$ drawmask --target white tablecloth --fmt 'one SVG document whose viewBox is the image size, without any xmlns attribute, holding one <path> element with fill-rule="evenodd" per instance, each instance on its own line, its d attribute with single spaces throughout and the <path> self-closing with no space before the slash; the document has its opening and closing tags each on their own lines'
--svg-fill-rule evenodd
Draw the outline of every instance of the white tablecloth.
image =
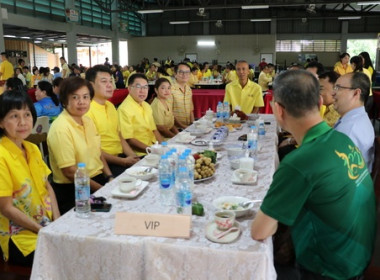
<svg viewBox="0 0 380 280">
<path fill-rule="evenodd" d="M 158 179 L 153 179 L 146 190 L 134 200 L 112 198 L 111 191 L 119 185 L 117 178 L 96 193 L 97 196 L 105 196 L 113 206 L 110 213 L 93 213 L 89 219 L 78 219 L 73 210 L 40 231 L 35 256 L 31 279 L 86 279 L 121 279 L 125 280 L 130 279 L 213 279 L 277 279 L 273 264 L 272 243 L 270 238 L 262 242 L 253 241 L 250 235 L 250 224 L 260 205 L 256 205 L 249 215 L 238 219 L 243 232 L 236 241 L 230 244 L 213 243 L 205 237 L 205 227 L 213 218 L 214 208 L 211 201 L 222 195 L 234 195 L 247 197 L 253 199 L 261 199 L 265 196 L 278 162 L 276 147 L 277 140 L 276 125 L 273 115 L 261 115 L 265 120 L 272 123 L 266 126 L 266 139 L 260 140 L 261 148 L 255 168 L 259 171 L 258 182 L 254 185 L 236 185 L 231 183 L 232 172 L 225 150 L 218 151 L 224 156 L 219 160 L 215 177 L 207 181 L 195 185 L 194 192 L 195 199 L 204 205 L 205 213 L 204 217 L 192 216 L 191 239 L 184 239 L 115 235 L 114 231 L 115 213 L 122 211 L 158 213 L 174 213 L 174 208 L 165 208 L 160 205 Z M 230 133 L 225 144 L 236 142 L 237 138 L 249 130 L 245 126 L 243 130 Z M 192 146 L 194 150 L 200 149 Z"/>
</svg>

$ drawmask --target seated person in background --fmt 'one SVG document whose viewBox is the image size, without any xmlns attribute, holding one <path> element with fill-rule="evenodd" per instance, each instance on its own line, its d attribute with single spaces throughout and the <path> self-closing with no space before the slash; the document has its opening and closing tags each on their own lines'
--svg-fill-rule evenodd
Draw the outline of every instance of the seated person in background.
<svg viewBox="0 0 380 280">
<path fill-rule="evenodd" d="M 171 107 L 167 104 L 166 100 L 171 96 L 171 85 L 169 81 L 165 78 L 161 78 L 156 81 L 155 86 L 155 92 L 157 96 L 151 104 L 151 106 L 153 113 L 153 117 L 158 130 L 160 134 L 167 138 L 171 138 L 175 136 L 175 135 L 179 133 L 178 129 L 174 126 L 174 116 L 172 112 Z"/>
<path fill-rule="evenodd" d="M 40 150 L 34 144 L 24 141 L 30 134 L 37 118 L 32 101 L 26 93 L 17 91 L 6 91 L 0 97 L 0 245 L 4 260 L 16 265 L 32 266 L 34 254 L 37 242 L 37 237 L 39 230 L 60 216 L 54 192 L 47 178 L 51 172 L 42 159 Z"/>
<path fill-rule="evenodd" d="M 24 87 L 26 87 L 27 84 L 24 76 L 22 73 L 22 72 L 21 68 L 15 68 L 15 77 L 20 79 L 21 80 Z"/>
<path fill-rule="evenodd" d="M 232 82 L 226 85 L 224 101 L 229 103 L 233 112 L 238 105 L 245 114 L 258 113 L 260 107 L 264 107 L 264 103 L 262 94 L 262 90 L 260 86 L 254 82 L 248 79 L 249 67 L 247 61 L 239 61 L 236 65 L 236 71 L 238 76 L 238 80 Z"/>
<path fill-rule="evenodd" d="M 347 136 L 332 129 L 323 121 L 319 113 L 320 97 L 318 82 L 313 75 L 303 70 L 282 72 L 274 82 L 273 111 L 278 124 L 293 135 L 300 146 L 283 159 L 273 177 L 273 181 L 251 226 L 251 237 L 256 240 L 263 240 L 271 236 L 276 232 L 279 222 L 289 226 L 294 247 L 297 265 L 284 268 L 275 264 L 278 279 L 358 279 L 370 262 L 376 234 L 376 217 L 375 198 L 372 180 L 359 150 Z"/>
<path fill-rule="evenodd" d="M 193 114 L 194 107 L 192 97 L 192 91 L 189 85 L 187 84 L 191 73 L 189 64 L 184 63 L 180 63 L 175 66 L 175 82 L 172 83 L 171 92 L 171 96 L 167 100 L 167 102 L 171 108 L 175 119 L 175 123 L 176 127 L 184 129 L 194 122 L 194 112 Z"/>
<path fill-rule="evenodd" d="M 335 84 L 333 96 L 334 100 L 334 107 L 341 117 L 334 126 L 334 129 L 345 134 L 354 142 L 361 152 L 365 161 L 369 171 L 371 172 L 374 159 L 374 138 L 375 138 L 373 126 L 365 110 L 364 105 L 369 95 L 370 83 L 368 76 L 361 72 L 354 72 L 339 77 Z"/>
<path fill-rule="evenodd" d="M 226 84 L 236 80 L 238 80 L 238 78 L 235 70 L 233 65 L 231 64 L 227 64 L 225 69 L 223 77 L 222 82 Z"/>
<path fill-rule="evenodd" d="M 160 67 L 158 67 L 157 70 L 157 76 L 158 80 L 160 78 L 165 78 L 171 83 L 172 83 L 172 79 L 168 73 L 166 72 L 164 68 Z"/>
<path fill-rule="evenodd" d="M 271 75 L 271 71 L 268 65 L 265 65 L 260 73 L 258 80 L 258 84 L 261 86 L 262 90 L 263 91 L 267 91 L 269 88 L 269 83 L 271 83 L 273 79 Z"/>
<path fill-rule="evenodd" d="M 198 73 L 199 69 L 195 67 L 192 67 L 191 70 L 191 74 L 189 79 L 188 84 L 191 88 L 194 88 L 197 83 L 199 82 L 198 77 Z"/>
<path fill-rule="evenodd" d="M 47 116 L 51 119 L 59 115 L 62 109 L 59 103 L 58 97 L 54 94 L 52 85 L 49 82 L 45 81 L 40 81 L 38 84 L 35 94 L 37 101 L 34 105 L 36 110 L 37 116 L 38 117 L 43 116 Z"/>
<path fill-rule="evenodd" d="M 340 117 L 339 113 L 334 109 L 334 101 L 333 97 L 334 91 L 334 86 L 339 76 L 335 71 L 331 71 L 323 73 L 319 76 L 320 92 L 323 100 L 323 104 L 321 107 L 322 116 L 324 121 L 326 121 L 329 126 L 332 128 Z"/>
<path fill-rule="evenodd" d="M 155 64 L 151 64 L 149 68 L 146 73 L 146 78 L 147 76 L 148 81 L 155 81 L 157 78 L 157 68 Z"/>
<path fill-rule="evenodd" d="M 215 79 L 219 78 L 221 70 L 220 71 L 220 66 L 216 64 L 215 64 L 213 65 L 212 66 L 212 77 Z"/>
<path fill-rule="evenodd" d="M 60 85 L 63 80 L 63 78 L 59 77 L 58 77 L 54 79 L 52 85 L 54 94 L 56 94 L 59 98 L 59 95 Z"/>
<path fill-rule="evenodd" d="M 15 90 L 25 92 L 25 89 L 22 82 L 19 78 L 15 77 L 14 78 L 10 78 L 7 80 L 6 81 L 4 85 L 4 91 L 9 90 Z"/>
<path fill-rule="evenodd" d="M 316 61 L 311 61 L 313 62 L 308 63 L 305 69 L 315 75 L 318 80 L 319 75 L 323 73 L 324 71 L 323 65 L 320 63 Z"/>
<path fill-rule="evenodd" d="M 104 65 L 97 65 L 86 70 L 86 79 L 90 82 L 94 89 L 94 97 L 91 102 L 90 109 L 86 115 L 93 120 L 94 123 L 101 138 L 101 147 L 103 155 L 113 175 L 117 176 L 124 172 L 126 168 L 136 163 L 139 159 L 122 136 L 121 136 L 117 111 L 112 103 L 107 100 L 113 96 L 112 74 L 109 67 Z"/>
<path fill-rule="evenodd" d="M 126 139 L 127 142 L 139 157 L 146 154 L 146 149 L 157 141 L 161 142 L 164 140 L 158 131 L 153 118 L 152 110 L 149 104 L 144 101 L 147 97 L 149 88 L 148 81 L 144 74 L 137 73 L 130 76 L 128 88 L 129 94 L 125 100 L 121 104 L 118 109 L 119 125 L 123 139 Z"/>
<path fill-rule="evenodd" d="M 209 64 L 208 62 L 204 62 L 204 63 L 201 68 L 202 75 L 202 79 L 209 79 L 212 75 L 212 73 L 210 69 L 209 68 Z"/>
<path fill-rule="evenodd" d="M 60 101 L 64 110 L 52 124 L 49 130 L 47 140 L 49 152 L 50 165 L 53 171 L 53 188 L 56 194 L 57 199 L 60 211 L 63 214 L 70 210 L 75 204 L 75 197 L 74 176 L 77 169 L 77 165 L 80 161 L 86 164 L 86 169 L 90 177 L 90 186 L 91 192 L 96 191 L 113 178 L 112 174 L 108 167 L 107 163 L 101 154 L 100 137 L 92 120 L 85 115 L 88 111 L 90 107 L 90 102 L 94 95 L 94 91 L 90 83 L 86 80 L 79 77 L 65 78 L 61 85 L 60 92 Z"/>
<path fill-rule="evenodd" d="M 350 55 L 347 53 L 343 53 L 339 56 L 340 60 L 334 66 L 334 71 L 338 73 L 340 75 L 342 75 L 353 72 L 353 70 L 349 62 L 350 62 Z"/>
<path fill-rule="evenodd" d="M 53 80 L 55 80 L 57 78 L 62 78 L 62 73 L 60 72 L 60 68 L 56 66 L 56 67 L 53 68 L 53 72 L 54 72 L 53 76 Z"/>
<path fill-rule="evenodd" d="M 31 88 L 34 86 L 31 84 L 32 80 L 32 75 L 30 71 L 28 66 L 24 66 L 22 69 L 23 73 L 25 77 L 26 83 L 27 88 Z"/>
</svg>

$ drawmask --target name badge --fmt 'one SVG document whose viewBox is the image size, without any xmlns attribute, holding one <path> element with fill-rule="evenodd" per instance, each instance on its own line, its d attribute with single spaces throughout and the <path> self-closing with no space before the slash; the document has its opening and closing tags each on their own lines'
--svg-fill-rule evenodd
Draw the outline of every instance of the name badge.
<svg viewBox="0 0 380 280">
<path fill-rule="evenodd" d="M 115 234 L 122 235 L 154 236 L 159 237 L 165 237 L 188 238 L 190 237 L 191 221 L 191 216 L 185 215 L 160 214 L 148 213 L 117 212 L 115 219 Z"/>
</svg>

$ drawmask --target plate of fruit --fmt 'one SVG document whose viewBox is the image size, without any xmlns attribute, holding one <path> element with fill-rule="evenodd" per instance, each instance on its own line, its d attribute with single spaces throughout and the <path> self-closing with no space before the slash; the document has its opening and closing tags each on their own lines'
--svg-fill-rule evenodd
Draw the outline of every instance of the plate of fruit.
<svg viewBox="0 0 380 280">
<path fill-rule="evenodd" d="M 194 154 L 193 155 L 195 161 L 194 178 L 194 182 L 202 182 L 210 179 L 214 177 L 215 171 L 215 166 L 217 157 L 217 153 L 213 151 L 205 150 L 206 151 Z"/>
</svg>

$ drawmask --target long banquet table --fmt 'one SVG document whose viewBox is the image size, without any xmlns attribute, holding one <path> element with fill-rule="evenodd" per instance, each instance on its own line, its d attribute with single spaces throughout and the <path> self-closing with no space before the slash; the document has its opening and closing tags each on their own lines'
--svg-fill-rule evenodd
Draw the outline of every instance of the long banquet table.
<svg viewBox="0 0 380 280">
<path fill-rule="evenodd" d="M 219 153 L 222 155 L 217 166 L 216 175 L 210 180 L 195 184 L 193 193 L 196 200 L 204 205 L 205 213 L 204 217 L 192 216 L 192 224 L 191 237 L 188 239 L 118 235 L 114 235 L 115 212 L 175 213 L 175 207 L 164 207 L 160 205 L 158 180 L 154 179 L 143 193 L 134 200 L 112 198 L 111 191 L 118 186 L 119 178 L 115 179 L 96 192 L 95 196 L 104 196 L 113 206 L 109 213 L 92 213 L 90 219 L 78 219 L 72 210 L 40 231 L 34 261 L 31 279 L 114 279 L 132 280 L 145 279 L 259 279 L 265 280 L 277 279 L 273 263 L 272 242 L 270 238 L 262 242 L 252 240 L 250 236 L 250 224 L 259 207 L 258 203 L 247 216 L 237 219 L 242 229 L 242 234 L 235 242 L 228 244 L 213 243 L 205 237 L 205 226 L 213 220 L 214 208 L 211 201 L 220 196 L 225 195 L 243 196 L 252 199 L 262 199 L 267 191 L 278 163 L 276 145 L 277 141 L 276 124 L 273 115 L 261 115 L 264 120 L 272 123 L 266 126 L 267 133 L 265 139 L 259 141 L 261 148 L 258 154 L 255 169 L 259 172 L 257 184 L 251 185 L 240 185 L 232 184 L 231 179 L 232 172 L 226 152 L 223 147 L 236 143 L 237 137 L 248 132 L 248 127 L 244 126 L 243 130 L 230 133 Z M 205 148 L 189 145 L 195 152 Z M 175 138 L 169 141 L 170 145 L 175 145 Z M 202 138 L 210 138 L 209 134 Z M 137 164 L 143 165 L 143 160 Z"/>
</svg>

